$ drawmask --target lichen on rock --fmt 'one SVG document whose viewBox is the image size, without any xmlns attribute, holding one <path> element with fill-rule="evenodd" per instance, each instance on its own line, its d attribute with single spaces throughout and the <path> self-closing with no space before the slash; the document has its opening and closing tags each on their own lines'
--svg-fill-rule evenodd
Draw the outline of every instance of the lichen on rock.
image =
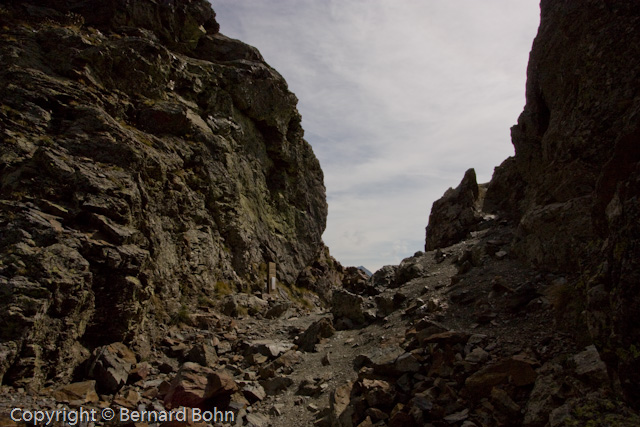
<svg viewBox="0 0 640 427">
<path fill-rule="evenodd" d="M 168 323 L 200 298 L 216 298 L 216 283 L 225 282 L 232 290 L 261 290 L 266 283 L 266 263 L 277 262 L 278 280 L 289 285 L 325 251 L 321 237 L 326 223 L 327 207 L 322 171 L 310 145 L 304 140 L 295 98 L 282 77 L 266 63 L 256 49 L 220 34 L 211 5 L 204 0 L 159 2 L 148 0 L 93 2 L 29 0 L 1 7 L 0 124 L 3 143 L 0 149 L 0 220 L 3 236 L 0 243 L 0 335 L 4 357 L 0 370 L 4 383 L 24 382 L 36 389 L 53 377 L 65 382 L 94 348 L 116 342 L 137 342 L 136 353 L 144 355 L 155 335 L 154 322 Z M 141 333 L 150 339 L 136 340 Z"/>
</svg>

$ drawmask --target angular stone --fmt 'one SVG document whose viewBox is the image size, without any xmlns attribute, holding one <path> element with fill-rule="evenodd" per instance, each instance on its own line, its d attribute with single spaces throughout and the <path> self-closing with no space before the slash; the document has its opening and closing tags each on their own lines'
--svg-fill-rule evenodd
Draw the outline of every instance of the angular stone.
<svg viewBox="0 0 640 427">
<path fill-rule="evenodd" d="M 243 386 L 241 390 L 243 394 L 249 401 L 249 402 L 254 403 L 258 401 L 262 401 L 266 396 L 266 393 L 264 389 L 260 384 L 256 383 L 250 383 Z"/>
<path fill-rule="evenodd" d="M 575 370 L 577 375 L 587 379 L 595 385 L 599 385 L 608 382 L 608 376 L 606 366 L 600 357 L 599 353 L 594 345 L 589 345 L 584 351 L 573 356 L 573 360 L 576 364 L 576 368 Z"/>
<path fill-rule="evenodd" d="M 425 344 L 434 343 L 454 345 L 457 344 L 462 344 L 467 342 L 470 336 L 471 335 L 465 332 L 449 331 L 445 331 L 447 332 L 438 333 L 428 336 L 420 343 Z"/>
<path fill-rule="evenodd" d="M 334 324 L 337 330 L 342 330 L 365 325 L 364 302 L 363 297 L 351 293 L 345 290 L 338 289 L 333 292 L 331 308 L 334 319 Z"/>
<path fill-rule="evenodd" d="M 100 400 L 95 389 L 96 381 L 92 380 L 68 384 L 55 390 L 52 394 L 55 399 L 60 402 L 65 402 L 71 405 L 83 405 L 87 403 L 96 403 Z"/>
<path fill-rule="evenodd" d="M 279 369 L 286 373 L 290 373 L 293 369 L 292 367 L 302 361 L 302 355 L 299 351 L 290 350 L 283 354 L 275 360 L 261 368 L 259 372 L 260 378 L 265 379 L 272 378 Z"/>
<path fill-rule="evenodd" d="M 488 360 L 490 354 L 480 347 L 476 347 L 465 357 L 465 361 L 476 364 L 478 363 L 482 363 Z"/>
<path fill-rule="evenodd" d="M 444 420 L 451 424 L 452 424 L 466 420 L 469 416 L 469 409 L 466 408 L 462 410 L 446 416 L 445 415 Z"/>
<path fill-rule="evenodd" d="M 168 410 L 182 406 L 189 407 L 198 407 L 210 396 L 207 392 L 208 382 L 207 376 L 214 373 L 211 369 L 192 362 L 186 362 L 180 369 L 175 377 L 172 381 L 169 389 L 164 398 L 164 403 Z"/>
<path fill-rule="evenodd" d="M 521 410 L 520 406 L 516 404 L 506 392 L 500 388 L 494 387 L 491 391 L 490 398 L 491 396 L 491 401 L 501 412 L 505 413 L 508 417 L 515 418 L 520 416 L 520 412 Z"/>
<path fill-rule="evenodd" d="M 394 364 L 394 369 L 400 373 L 413 372 L 418 372 L 421 367 L 421 363 L 417 359 L 412 353 L 404 353 L 397 358 Z"/>
<path fill-rule="evenodd" d="M 211 346 L 203 343 L 195 344 L 187 354 L 187 360 L 191 362 L 197 363 L 203 366 L 207 366 L 211 367 L 217 362 L 218 358 L 214 348 Z"/>
<path fill-rule="evenodd" d="M 260 383 L 263 387 L 265 391 L 269 396 L 273 396 L 278 394 L 285 390 L 294 383 L 291 378 L 284 376 L 277 376 L 263 381 Z"/>
<path fill-rule="evenodd" d="M 331 337 L 335 332 L 332 322 L 329 318 L 323 318 L 310 325 L 307 329 L 299 338 L 296 342 L 300 350 L 307 352 L 315 352 L 315 345 L 319 343 L 322 339 Z"/>
<path fill-rule="evenodd" d="M 273 319 L 281 317 L 284 314 L 291 308 L 291 304 L 289 303 L 279 303 L 270 308 L 265 314 L 265 318 L 269 319 Z"/>
<path fill-rule="evenodd" d="M 221 370 L 208 374 L 207 379 L 207 383 L 205 392 L 207 397 L 214 397 L 227 396 L 232 394 L 238 390 L 238 386 L 233 377 L 229 372 Z"/>
<path fill-rule="evenodd" d="M 372 422 L 376 423 L 375 422 L 387 420 L 390 416 L 385 412 L 377 408 L 368 408 L 365 412 L 367 416 L 371 418 Z"/>
<path fill-rule="evenodd" d="M 465 382 L 465 388 L 469 396 L 475 399 L 490 395 L 492 387 L 505 383 L 510 383 L 516 386 L 524 386 L 533 384 L 536 378 L 536 374 L 531 363 L 513 357 L 511 358 L 503 359 L 476 372 L 467 378 Z"/>
<path fill-rule="evenodd" d="M 321 394 L 322 390 L 319 384 L 315 381 L 311 379 L 303 379 L 300 384 L 296 393 L 299 395 L 315 397 Z"/>
<path fill-rule="evenodd" d="M 141 362 L 136 365 L 129 373 L 128 379 L 128 383 L 131 384 L 136 382 L 145 380 L 151 373 L 152 369 L 151 365 L 147 362 Z"/>
<path fill-rule="evenodd" d="M 481 219 L 478 209 L 477 203 L 479 195 L 479 190 L 474 169 L 470 169 L 465 172 L 464 178 L 456 189 L 449 188 L 441 198 L 433 203 L 426 232 L 425 250 L 429 251 L 439 248 L 450 246 L 466 238 L 470 232 L 475 230 Z"/>
<path fill-rule="evenodd" d="M 245 418 L 247 423 L 246 425 L 250 427 L 267 427 L 269 424 L 269 417 L 263 414 L 259 413 L 251 413 L 247 414 Z"/>
<path fill-rule="evenodd" d="M 396 310 L 392 297 L 384 295 L 379 295 L 375 297 L 375 302 L 380 316 L 383 317 L 387 316 Z"/>
<path fill-rule="evenodd" d="M 353 426 L 352 421 L 353 409 L 350 405 L 350 397 L 353 386 L 353 383 L 349 382 L 336 388 L 334 392 L 330 394 L 329 405 L 330 410 L 329 417 L 332 426 L 338 426 L 351 427 Z"/>
<path fill-rule="evenodd" d="M 113 400 L 113 404 L 116 404 L 123 407 L 131 409 L 137 409 L 138 404 L 141 399 L 141 395 L 136 390 L 126 387 L 124 389 L 120 390 Z"/>
<path fill-rule="evenodd" d="M 390 383 L 382 380 L 370 380 L 366 378 L 355 384 L 362 390 L 362 393 L 367 402 L 371 406 L 381 408 L 389 408 L 393 406 L 395 397 L 395 393 Z"/>
<path fill-rule="evenodd" d="M 94 360 L 93 365 L 90 369 L 89 376 L 96 379 L 98 391 L 110 394 L 117 392 L 121 387 L 125 385 L 132 367 L 136 362 L 135 354 L 127 347 L 123 343 L 117 342 L 96 349 L 93 353 Z"/>
<path fill-rule="evenodd" d="M 270 358 L 274 359 L 281 355 L 292 348 L 293 344 L 289 342 L 264 339 L 253 341 L 248 343 L 249 345 L 244 354 L 253 354 L 258 353 L 266 356 Z"/>
<path fill-rule="evenodd" d="M 396 272 L 397 266 L 392 265 L 384 266 L 378 270 L 372 275 L 371 280 L 372 284 L 377 288 L 392 287 L 395 281 Z"/>
</svg>

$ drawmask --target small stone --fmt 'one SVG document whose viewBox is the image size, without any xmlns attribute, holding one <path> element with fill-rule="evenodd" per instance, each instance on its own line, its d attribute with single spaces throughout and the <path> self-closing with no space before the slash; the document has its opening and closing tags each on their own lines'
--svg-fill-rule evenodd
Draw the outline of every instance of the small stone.
<svg viewBox="0 0 640 427">
<path fill-rule="evenodd" d="M 515 357 L 503 359 L 476 372 L 467 378 L 465 382 L 465 387 L 471 397 L 476 398 L 489 395 L 493 387 L 503 383 L 509 382 L 518 387 L 533 384 L 536 378 L 536 374 L 530 362 Z"/>
<path fill-rule="evenodd" d="M 444 417 L 444 420 L 451 424 L 458 422 L 460 422 L 468 418 L 469 411 L 470 410 L 466 408 L 461 411 L 448 415 Z"/>
<path fill-rule="evenodd" d="M 324 355 L 321 360 L 322 367 L 323 366 L 327 366 L 331 365 L 328 355 L 329 354 L 324 354 Z"/>
<path fill-rule="evenodd" d="M 506 414 L 511 417 L 517 417 L 520 413 L 521 409 L 519 405 L 517 405 L 505 391 L 499 388 L 494 387 L 491 392 L 491 402 L 500 410 Z"/>
<path fill-rule="evenodd" d="M 269 423 L 269 419 L 266 415 L 259 413 L 251 413 L 247 414 L 245 418 L 247 423 L 246 425 L 252 427 L 267 427 Z"/>
<path fill-rule="evenodd" d="M 330 408 L 329 417 L 332 425 L 340 425 L 344 419 L 344 425 L 349 425 L 353 412 L 353 408 L 349 406 L 351 393 L 353 388 L 353 383 L 349 382 L 337 388 L 330 396 L 329 401 Z"/>
<path fill-rule="evenodd" d="M 275 416 L 279 416 L 282 415 L 284 408 L 285 405 L 283 404 L 275 404 L 271 407 L 270 412 L 270 414 Z"/>
<path fill-rule="evenodd" d="M 164 398 L 165 406 L 170 409 L 181 406 L 192 407 L 197 407 L 203 403 L 209 396 L 205 392 L 207 385 L 207 376 L 213 372 L 211 369 L 192 362 L 186 362 L 180 369 L 171 383 L 170 387 Z"/>
<path fill-rule="evenodd" d="M 151 365 L 147 362 L 143 362 L 137 364 L 134 369 L 130 371 L 127 382 L 130 384 L 146 379 L 150 375 L 152 370 Z"/>
<path fill-rule="evenodd" d="M 488 360 L 489 356 L 489 353 L 484 350 L 480 347 L 477 347 L 471 351 L 465 358 L 465 361 L 476 364 L 478 363 L 482 363 Z"/>
<path fill-rule="evenodd" d="M 420 370 L 421 366 L 420 362 L 416 358 L 412 353 L 404 353 L 397 358 L 394 364 L 394 368 L 400 373 L 413 372 L 417 372 Z"/>
<path fill-rule="evenodd" d="M 57 401 L 64 402 L 74 405 L 82 405 L 88 403 L 95 403 L 100 401 L 95 389 L 96 381 L 91 380 L 89 381 L 79 382 L 66 385 L 59 388 L 53 392 L 53 396 Z"/>
<path fill-rule="evenodd" d="M 99 391 L 110 394 L 118 391 L 121 387 L 125 385 L 132 367 L 136 362 L 135 354 L 123 343 L 117 342 L 96 349 L 93 354 L 94 360 L 90 374 L 90 377 L 96 378 L 96 386 Z"/>
<path fill-rule="evenodd" d="M 590 345 L 582 352 L 573 356 L 573 359 L 576 365 L 576 373 L 577 375 L 588 379 L 597 385 L 604 383 L 608 380 L 608 376 L 606 366 L 600 357 L 599 353 L 594 345 Z"/>
<path fill-rule="evenodd" d="M 263 400 L 266 397 L 266 393 L 263 387 L 257 383 L 251 383 L 246 385 L 242 388 L 242 392 L 247 399 L 252 403 Z"/>
<path fill-rule="evenodd" d="M 218 358 L 214 348 L 206 344 L 200 343 L 192 347 L 187 356 L 188 361 L 197 363 L 203 366 L 213 366 L 217 362 Z"/>
<path fill-rule="evenodd" d="M 263 387 L 266 393 L 270 396 L 275 395 L 285 390 L 294 383 L 291 378 L 283 376 L 276 377 L 265 380 L 260 383 Z"/>
<path fill-rule="evenodd" d="M 321 390 L 320 386 L 316 384 L 313 380 L 305 379 L 300 383 L 296 394 L 306 396 L 316 396 L 320 394 Z"/>
<path fill-rule="evenodd" d="M 264 339 L 250 342 L 246 351 L 246 355 L 258 353 L 266 356 L 270 358 L 276 358 L 292 348 L 293 344 L 289 342 Z"/>
<path fill-rule="evenodd" d="M 129 409 L 136 409 L 139 402 L 140 402 L 141 396 L 136 390 L 130 389 L 126 390 L 124 389 L 119 391 L 115 398 L 114 397 L 113 403 Z"/>
</svg>

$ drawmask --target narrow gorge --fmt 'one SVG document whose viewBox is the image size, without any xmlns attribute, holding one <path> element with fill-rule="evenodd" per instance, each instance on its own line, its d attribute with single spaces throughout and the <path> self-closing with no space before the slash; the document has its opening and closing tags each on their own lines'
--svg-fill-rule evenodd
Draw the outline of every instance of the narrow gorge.
<svg viewBox="0 0 640 427">
<path fill-rule="evenodd" d="M 46 425 L 37 416 L 59 415 L 47 425 L 192 426 L 220 425 L 279 426 L 640 426 L 640 276 L 640 154 L 640 4 L 589 0 L 578 3 L 541 0 L 541 24 L 530 54 L 524 111 L 511 131 L 515 154 L 496 168 L 491 182 L 478 185 L 473 168 L 433 206 L 428 221 L 424 251 L 369 275 L 358 268 L 341 266 L 322 241 L 328 210 L 323 172 L 310 144 L 305 140 L 295 94 L 255 48 L 223 35 L 211 4 L 204 0 L 25 0 L 0 3 L 0 426 Z M 67 416 L 85 408 L 97 417 L 77 423 Z M 186 419 L 168 420 L 161 417 L 185 413 Z M 197 416 L 227 413 L 225 420 Z"/>
</svg>

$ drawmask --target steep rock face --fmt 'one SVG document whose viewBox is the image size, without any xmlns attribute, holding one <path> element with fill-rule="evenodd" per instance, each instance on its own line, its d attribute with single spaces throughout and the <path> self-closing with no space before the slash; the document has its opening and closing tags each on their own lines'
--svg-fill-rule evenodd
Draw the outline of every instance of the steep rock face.
<svg viewBox="0 0 640 427">
<path fill-rule="evenodd" d="M 543 1 L 541 5 L 541 24 L 531 52 L 527 75 L 526 106 L 511 132 L 516 154 L 498 169 L 488 189 L 487 199 L 499 210 L 511 213 L 520 220 L 521 253 L 531 261 L 547 268 L 575 268 L 587 244 L 597 239 L 590 218 L 597 180 L 603 167 L 613 154 L 616 141 L 633 130 L 636 125 L 638 86 L 638 50 L 637 46 L 638 8 L 635 4 L 610 4 L 599 0 L 578 4 Z M 518 192 L 522 197 L 512 197 Z"/>
<path fill-rule="evenodd" d="M 638 184 L 640 161 L 640 23 L 640 5 L 634 2 L 609 2 L 594 0 L 579 3 L 544 0 L 541 4 L 541 24 L 532 49 L 528 70 L 526 107 L 511 132 L 516 155 L 497 168 L 487 193 L 485 206 L 518 220 L 518 237 L 514 246 L 521 257 L 542 268 L 582 274 L 575 290 L 585 295 L 590 330 L 606 361 L 615 381 L 620 381 L 625 395 L 636 406 L 640 405 L 640 331 L 635 320 L 640 312 L 640 289 L 638 285 L 639 233 L 638 224 Z"/>
<path fill-rule="evenodd" d="M 278 262 L 278 280 L 293 284 L 302 270 L 325 252 L 321 239 L 327 212 L 322 170 L 308 143 L 304 140 L 295 98 L 280 75 L 265 63 L 256 49 L 219 34 L 214 12 L 206 0 L 159 1 L 147 0 L 90 2 L 78 0 L 29 1 L 0 5 L 0 130 L 2 141 L 0 153 L 0 381 L 38 387 L 49 379 L 68 380 L 78 362 L 85 360 L 93 347 L 126 339 L 143 355 L 153 337 L 152 322 L 166 322 L 203 295 L 214 297 L 216 284 L 238 289 L 264 286 L 267 262 Z"/>
<path fill-rule="evenodd" d="M 441 198 L 433 203 L 426 232 L 425 250 L 428 251 L 449 246 L 463 240 L 477 225 L 481 221 L 480 206 L 481 199 L 480 194 L 481 190 L 478 186 L 474 169 L 468 169 L 457 189 L 449 188 Z"/>
</svg>

